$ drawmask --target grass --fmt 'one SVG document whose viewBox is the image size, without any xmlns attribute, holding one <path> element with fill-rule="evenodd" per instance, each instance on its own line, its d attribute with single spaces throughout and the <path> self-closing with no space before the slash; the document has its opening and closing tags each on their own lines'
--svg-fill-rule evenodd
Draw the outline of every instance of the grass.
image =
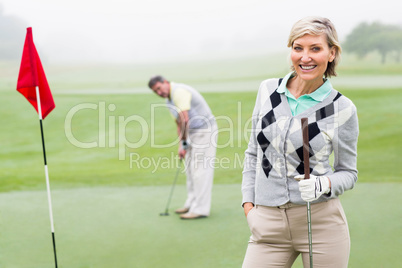
<svg viewBox="0 0 402 268">
<path fill-rule="evenodd" d="M 152 125 L 150 103 L 162 103 L 159 99 L 150 94 L 125 96 L 121 95 L 99 97 L 94 95 L 80 96 L 64 96 L 58 99 L 55 94 L 57 108 L 44 122 L 48 164 L 53 186 L 59 188 L 88 185 L 150 185 L 168 183 L 158 175 L 160 167 L 153 165 L 149 167 L 149 161 L 164 161 L 175 157 L 170 154 L 176 154 L 176 145 L 160 149 L 151 147 L 151 142 L 160 145 L 174 142 L 176 138 L 174 124 L 164 108 L 155 108 L 155 123 Z M 0 154 L 2 178 L 3 183 L 0 187 L 0 191 L 37 189 L 32 184 L 41 184 L 43 177 L 43 163 L 38 122 L 33 108 L 18 95 L 9 93 L 7 97 L 12 100 L 1 108 L 4 114 L 10 113 L 5 119 L 6 130 L 2 134 L 2 140 L 8 141 Z M 234 153 L 243 154 L 246 142 L 242 137 L 238 137 L 238 130 L 234 128 L 225 130 L 231 125 L 239 123 L 237 116 L 241 112 L 241 124 L 247 120 L 251 113 L 255 95 L 239 93 L 233 96 L 242 103 L 241 111 L 237 111 L 238 105 L 237 101 L 228 101 L 224 95 L 210 94 L 206 96 L 210 102 L 217 104 L 226 101 L 226 107 L 215 111 L 219 124 L 223 129 L 220 136 L 220 145 L 229 145 L 218 152 L 218 159 L 226 158 L 233 159 Z M 95 110 L 87 109 L 79 111 L 72 117 L 71 126 L 66 126 L 65 118 L 69 117 L 69 111 L 77 105 L 88 103 L 98 106 Z M 235 170 L 228 170 L 217 171 L 217 183 L 223 183 L 234 182 L 234 178 L 224 174 L 238 173 L 239 169 Z M 116 105 L 116 110 L 112 113 L 106 108 L 103 116 L 106 122 L 106 134 L 103 128 L 99 131 L 99 120 L 102 103 L 107 107 L 110 103 Z M 138 122 L 132 122 L 123 127 L 119 120 L 126 119 L 133 115 L 143 117 L 147 124 L 143 130 Z M 79 141 L 79 146 L 83 146 L 91 142 L 96 142 L 98 146 L 86 149 L 77 147 L 74 141 Z M 128 148 L 133 146 L 145 136 L 146 144 L 137 148 Z M 105 135 L 105 146 L 100 148 L 99 132 Z M 26 110 L 27 113 L 13 114 L 14 109 Z M 141 162 L 130 161 L 130 153 L 136 161 L 137 156 L 141 156 Z M 112 146 L 108 138 L 115 135 Z M 111 126 L 116 131 L 108 131 Z M 125 140 L 129 146 L 123 146 Z M 123 136 L 119 142 L 119 135 Z"/>
<path fill-rule="evenodd" d="M 60 267 L 79 268 L 142 267 L 192 267 L 196 268 L 211 267 L 240 267 L 244 256 L 250 234 L 244 215 L 239 203 L 241 196 L 239 184 L 214 185 L 211 217 L 195 221 L 182 221 L 170 209 L 171 215 L 163 218 L 158 214 L 164 211 L 170 186 L 125 187 L 117 188 L 106 187 L 59 190 L 53 191 L 55 229 L 58 257 Z M 349 268 L 372 267 L 399 267 L 400 260 L 396 257 L 402 245 L 402 226 L 400 221 L 395 219 L 395 215 L 400 215 L 402 211 L 399 205 L 402 201 L 401 195 L 395 195 L 389 203 L 389 193 L 402 191 L 402 184 L 359 183 L 354 190 L 346 193 L 341 198 L 348 219 L 352 242 Z M 54 267 L 45 191 L 41 191 L 4 193 L 0 195 L 1 227 L 0 254 L 0 266 L 6 268 Z M 180 207 L 185 198 L 185 186 L 178 185 L 172 199 L 171 208 Z M 300 257 L 293 268 L 302 268 Z M 178 180 L 184 180 L 183 174 Z"/>
<path fill-rule="evenodd" d="M 347 54 L 342 57 L 342 61 L 339 67 L 339 76 L 361 75 L 366 76 L 391 75 L 401 75 L 402 71 L 402 63 L 394 60 L 396 58 L 395 55 L 390 54 L 387 58 L 387 62 L 384 64 L 381 63 L 381 55 L 377 52 L 372 52 L 361 59 L 353 54 Z"/>
<path fill-rule="evenodd" d="M 239 204 L 241 198 L 240 187 L 243 154 L 248 142 L 249 119 L 253 109 L 259 82 L 265 78 L 283 76 L 287 71 L 285 55 L 265 56 L 246 59 L 228 59 L 213 63 L 208 61 L 193 63 L 162 64 L 143 66 L 57 66 L 45 67 L 57 107 L 44 121 L 47 157 L 53 198 L 57 242 L 61 267 L 188 267 L 188 262 L 194 267 L 239 267 L 243 258 L 249 231 Z M 352 241 L 350 267 L 398 267 L 397 250 L 402 246 L 400 221 L 394 217 L 400 214 L 400 197 L 396 193 L 401 191 L 402 166 L 398 164 L 401 149 L 402 119 L 400 105 L 402 98 L 402 86 L 389 85 L 385 82 L 382 88 L 366 90 L 345 86 L 337 88 L 357 105 L 360 128 L 358 151 L 359 180 L 355 189 L 344 194 L 341 198 L 348 218 Z M 0 110 L 2 121 L 0 161 L 0 267 L 10 268 L 33 267 L 53 267 L 43 165 L 42 149 L 37 115 L 32 107 L 15 89 L 19 64 L 2 62 L 0 66 L 0 97 L 3 101 Z M 210 218 L 194 222 L 181 221 L 174 215 L 164 218 L 157 215 L 163 211 L 175 170 L 177 144 L 156 149 L 155 146 L 175 142 L 175 126 L 166 109 L 161 107 L 151 108 L 152 104 L 161 105 L 164 101 L 151 94 L 113 94 L 113 90 L 144 91 L 148 77 L 156 73 L 161 73 L 174 80 L 191 84 L 202 90 L 216 117 L 220 128 L 217 156 L 219 166 L 216 170 L 212 214 Z M 389 63 L 383 66 L 377 63 L 375 54 L 361 61 L 347 54 L 339 70 L 340 77 L 370 77 L 374 74 L 397 76 L 402 72 L 400 64 Z M 183 174 L 172 201 L 172 208 L 182 205 L 185 193 Z M 96 94 L 96 90 L 106 89 L 109 94 Z M 89 94 L 70 94 L 74 91 L 84 91 Z M 299 259 L 294 267 L 302 267 Z"/>
<path fill-rule="evenodd" d="M 120 95 L 55 95 L 57 108 L 44 120 L 45 135 L 48 163 L 52 186 L 56 189 L 75 187 L 105 185 L 119 186 L 130 185 L 159 185 L 169 183 L 160 175 L 162 167 L 172 167 L 177 151 L 175 125 L 164 107 L 150 108 L 150 104 L 162 104 L 161 100 L 150 94 Z M 402 174 L 402 167 L 395 164 L 402 146 L 399 140 L 402 134 L 402 112 L 399 105 L 402 95 L 402 90 L 375 90 L 365 91 L 341 90 L 342 93 L 352 99 L 357 106 L 360 126 L 358 158 L 359 178 L 360 182 L 398 182 Z M 3 130 L 0 135 L 4 143 L 0 156 L 0 192 L 15 190 L 30 190 L 41 189 L 43 181 L 43 163 L 41 142 L 37 116 L 32 107 L 16 92 L 3 92 L 2 97 L 8 100 L 0 109 L 3 120 Z M 221 168 L 216 169 L 216 183 L 239 183 L 241 179 L 241 171 L 243 156 L 248 140 L 249 119 L 254 105 L 255 92 L 205 93 L 205 97 L 212 107 L 220 129 L 217 157 Z M 72 109 L 79 105 L 92 105 L 92 108 L 83 108 L 73 113 Z M 157 145 L 174 144 L 165 148 L 156 148 L 151 143 Z M 110 110 L 110 105 L 114 105 L 115 109 Z M 152 119 L 153 112 L 156 116 Z"/>
<path fill-rule="evenodd" d="M 402 175 L 402 170 L 395 165 L 399 158 L 402 144 L 399 141 L 402 134 L 402 111 L 399 107 L 398 101 L 402 99 L 402 90 L 377 90 L 372 92 L 362 91 L 364 92 L 353 91 L 349 91 L 345 94 L 353 100 L 358 110 L 360 132 L 358 144 L 358 158 L 359 180 L 363 182 L 399 182 Z"/>
</svg>

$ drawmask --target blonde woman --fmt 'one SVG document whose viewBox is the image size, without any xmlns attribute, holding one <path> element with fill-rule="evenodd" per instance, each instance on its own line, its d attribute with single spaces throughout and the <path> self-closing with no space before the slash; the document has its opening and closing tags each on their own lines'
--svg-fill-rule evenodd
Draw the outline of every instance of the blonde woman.
<svg viewBox="0 0 402 268">
<path fill-rule="evenodd" d="M 350 239 L 346 217 L 338 197 L 345 191 L 353 188 L 357 180 L 357 171 L 356 167 L 357 155 L 358 122 L 356 108 L 350 100 L 333 88 L 328 78 L 336 75 L 335 69 L 340 58 L 341 50 L 334 25 L 329 19 L 318 17 L 307 17 L 295 23 L 289 36 L 288 45 L 291 49 L 292 71 L 282 79 L 269 79 L 261 82 L 253 114 L 253 131 L 246 151 L 242 187 L 244 211 L 251 231 L 251 235 L 243 264 L 244 268 L 259 267 L 291 267 L 298 255 L 302 255 L 304 267 L 309 267 L 309 250 L 306 209 L 306 203 L 311 202 L 313 257 L 314 267 L 331 267 L 338 268 L 347 267 L 350 249 Z M 301 117 L 307 117 L 309 121 L 310 171 L 310 180 L 304 180 L 301 123 Z M 334 154 L 334 163 L 330 163 L 329 155 Z"/>
</svg>

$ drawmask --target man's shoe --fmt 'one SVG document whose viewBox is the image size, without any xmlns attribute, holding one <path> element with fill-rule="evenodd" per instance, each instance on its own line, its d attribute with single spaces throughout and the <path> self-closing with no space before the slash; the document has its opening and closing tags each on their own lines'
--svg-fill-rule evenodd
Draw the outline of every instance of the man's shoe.
<svg viewBox="0 0 402 268">
<path fill-rule="evenodd" d="M 187 213 L 183 214 L 179 217 L 182 219 L 194 219 L 205 218 L 206 216 L 193 213 Z"/>
<path fill-rule="evenodd" d="M 175 213 L 179 214 L 183 214 L 188 212 L 189 210 L 189 208 L 180 208 L 176 210 L 175 209 Z"/>
</svg>

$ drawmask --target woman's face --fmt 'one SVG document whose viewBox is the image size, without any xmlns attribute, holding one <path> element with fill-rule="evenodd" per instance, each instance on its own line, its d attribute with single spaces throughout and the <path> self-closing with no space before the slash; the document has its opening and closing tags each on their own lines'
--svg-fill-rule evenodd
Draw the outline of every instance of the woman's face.
<svg viewBox="0 0 402 268">
<path fill-rule="evenodd" d="M 300 78 L 304 80 L 309 81 L 322 78 L 327 68 L 328 62 L 333 62 L 335 55 L 335 47 L 330 48 L 327 42 L 326 34 L 318 35 L 313 35 L 307 34 L 295 40 L 292 47 L 291 57 L 292 63 L 297 74 Z"/>
</svg>

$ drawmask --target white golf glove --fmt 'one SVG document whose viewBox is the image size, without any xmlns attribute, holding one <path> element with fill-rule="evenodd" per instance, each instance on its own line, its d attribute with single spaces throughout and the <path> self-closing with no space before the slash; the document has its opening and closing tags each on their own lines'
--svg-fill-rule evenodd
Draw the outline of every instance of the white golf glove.
<svg viewBox="0 0 402 268">
<path fill-rule="evenodd" d="M 304 179 L 304 174 L 296 176 L 295 175 L 295 179 L 299 181 L 299 189 L 301 193 L 301 197 L 304 201 L 309 202 L 311 202 L 318 199 L 322 194 L 326 194 L 330 192 L 330 188 L 329 183 L 330 183 L 329 178 L 328 178 L 324 176 L 320 176 L 310 175 L 310 179 Z"/>
</svg>

